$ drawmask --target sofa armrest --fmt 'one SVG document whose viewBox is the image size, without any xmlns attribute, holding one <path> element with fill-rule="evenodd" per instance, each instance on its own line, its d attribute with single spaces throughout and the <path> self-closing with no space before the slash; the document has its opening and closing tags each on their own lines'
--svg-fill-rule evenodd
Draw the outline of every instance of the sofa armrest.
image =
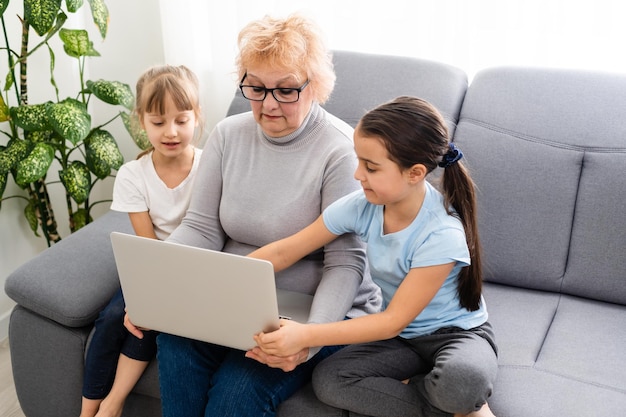
<svg viewBox="0 0 626 417">
<path fill-rule="evenodd" d="M 110 232 L 115 231 L 134 233 L 127 214 L 111 211 L 47 249 L 22 265 L 9 275 L 5 283 L 5 293 L 23 307 L 66 326 L 79 327 L 91 324 L 119 286 L 117 271 L 110 241 Z"/>
</svg>

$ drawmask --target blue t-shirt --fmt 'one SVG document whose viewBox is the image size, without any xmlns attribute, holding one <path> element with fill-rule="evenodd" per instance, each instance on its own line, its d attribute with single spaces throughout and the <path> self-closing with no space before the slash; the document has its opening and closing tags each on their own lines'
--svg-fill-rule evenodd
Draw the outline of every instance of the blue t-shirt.
<svg viewBox="0 0 626 417">
<path fill-rule="evenodd" d="M 427 189 L 423 204 L 417 216 L 408 227 L 398 232 L 383 234 L 383 206 L 369 203 L 362 190 L 356 191 L 336 201 L 323 212 L 323 219 L 328 230 L 334 234 L 355 233 L 367 244 L 367 255 L 372 277 L 375 283 L 381 287 L 383 298 L 383 309 L 387 307 L 395 292 L 411 268 L 437 265 L 455 262 L 455 266 L 427 307 L 401 332 L 400 336 L 407 338 L 430 334 L 441 328 L 453 326 L 468 329 L 481 325 L 488 319 L 484 300 L 481 298 L 480 309 L 471 312 L 460 306 L 457 290 L 458 276 L 462 267 L 470 264 L 470 258 L 463 227 L 459 219 L 448 214 L 444 208 L 443 195 L 427 182 Z"/>
</svg>

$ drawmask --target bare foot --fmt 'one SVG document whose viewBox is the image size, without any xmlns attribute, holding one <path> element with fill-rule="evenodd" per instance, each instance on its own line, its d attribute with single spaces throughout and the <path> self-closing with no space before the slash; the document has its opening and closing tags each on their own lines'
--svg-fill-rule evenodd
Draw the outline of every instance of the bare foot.
<svg viewBox="0 0 626 417">
<path fill-rule="evenodd" d="M 455 414 L 454 417 L 496 417 L 490 409 L 487 403 L 485 403 L 481 408 L 480 410 L 465 415 L 459 414 Z"/>
</svg>

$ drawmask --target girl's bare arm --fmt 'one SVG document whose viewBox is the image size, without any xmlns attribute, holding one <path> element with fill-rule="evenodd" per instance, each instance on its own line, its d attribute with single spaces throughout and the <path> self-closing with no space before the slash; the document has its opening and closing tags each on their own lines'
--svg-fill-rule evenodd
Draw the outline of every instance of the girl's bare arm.
<svg viewBox="0 0 626 417">
<path fill-rule="evenodd" d="M 146 210 L 145 212 L 134 212 L 128 213 L 132 225 L 136 235 L 145 237 L 149 238 L 158 239 L 154 231 L 154 227 L 151 219 L 149 214 Z"/>
<path fill-rule="evenodd" d="M 287 356 L 292 355 L 307 347 L 361 343 L 392 338 L 396 336 L 413 321 L 434 297 L 455 264 L 453 263 L 413 269 L 409 272 L 396 292 L 389 305 L 385 311 L 378 313 L 339 322 L 316 324 L 302 324 L 286 321 L 281 322 L 281 328 L 274 332 L 260 334 L 254 337 L 259 347 L 264 353 L 279 356 Z"/>
<path fill-rule="evenodd" d="M 321 214 L 314 222 L 300 231 L 286 238 L 274 242 L 264 246 L 254 251 L 247 256 L 267 260 L 272 263 L 276 272 L 283 270 L 292 265 L 310 253 L 322 247 L 336 238 L 338 236 L 331 233 L 325 225 Z"/>
</svg>

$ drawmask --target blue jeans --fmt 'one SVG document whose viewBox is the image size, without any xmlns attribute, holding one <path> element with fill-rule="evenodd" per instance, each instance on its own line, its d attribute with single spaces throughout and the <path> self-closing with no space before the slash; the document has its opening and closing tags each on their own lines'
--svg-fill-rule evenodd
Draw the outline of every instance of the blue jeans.
<svg viewBox="0 0 626 417">
<path fill-rule="evenodd" d="M 189 339 L 162 333 L 157 338 L 160 385 L 163 417 L 245 417 L 275 416 L 277 406 L 310 381 L 313 368 L 323 359 L 342 347 L 325 347 L 307 362 L 300 365 L 293 371 L 287 372 L 269 367 L 245 356 L 243 351 Z"/>
<path fill-rule="evenodd" d="M 83 397 L 90 399 L 103 399 L 110 392 L 115 376 L 119 355 L 123 354 L 132 359 L 143 361 L 150 361 L 156 354 L 156 340 L 157 332 L 149 331 L 144 332 L 144 339 L 139 339 L 129 333 L 123 323 L 125 312 L 125 304 L 121 289 L 113 297 L 108 304 L 100 313 L 95 323 L 95 329 L 86 355 L 83 385 Z"/>
</svg>

